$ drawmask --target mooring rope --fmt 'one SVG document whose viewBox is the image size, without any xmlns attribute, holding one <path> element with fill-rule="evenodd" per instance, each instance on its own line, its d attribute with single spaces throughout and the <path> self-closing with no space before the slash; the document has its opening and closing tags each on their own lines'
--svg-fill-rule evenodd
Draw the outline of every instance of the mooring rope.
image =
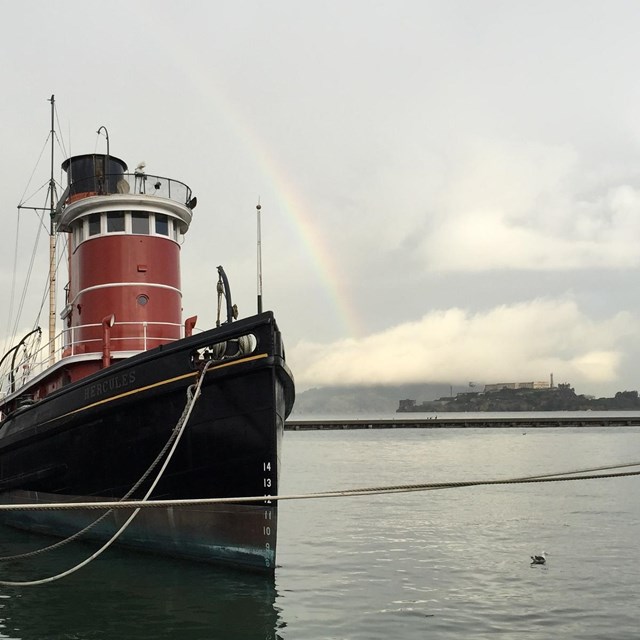
<svg viewBox="0 0 640 640">
<path fill-rule="evenodd" d="M 190 386 L 187 390 L 187 402 L 181 416 L 172 430 L 169 438 L 160 452 L 155 459 L 140 478 L 118 502 L 126 501 L 134 494 L 147 479 L 151 473 L 160 462 L 180 432 L 185 421 L 190 406 L 193 399 L 192 390 Z M 19 554 L 8 556 L 0 556 L 0 562 L 12 561 L 36 556 L 46 552 L 52 551 L 66 545 L 78 539 L 88 532 L 115 511 L 112 507 L 98 518 L 78 532 L 66 538 L 55 543 L 42 548 Z"/>
<path fill-rule="evenodd" d="M 160 480 L 169 464 L 184 432 L 195 405 L 200 396 L 202 384 L 206 373 L 212 361 L 208 361 L 204 367 L 197 383 L 189 387 L 187 391 L 188 402 L 183 415 L 184 419 L 176 436 L 173 440 L 173 444 L 157 476 L 141 501 L 136 501 L 137 507 L 124 523 L 104 545 L 90 556 L 70 569 L 49 577 L 30 581 L 10 581 L 0 580 L 0 586 L 36 586 L 56 581 L 74 573 L 96 559 L 120 537 L 138 514 L 142 505 L 146 502 Z M 103 508 L 108 503 L 100 503 L 99 508 Z"/>
<path fill-rule="evenodd" d="M 265 495 L 219 498 L 149 500 L 89 502 L 0 505 L 0 511 L 32 510 L 114 509 L 141 509 L 178 507 L 236 503 L 262 503 L 266 500 L 273 501 L 283 501 L 357 496 L 362 495 L 380 495 L 394 493 L 404 493 L 467 487 L 524 484 L 532 484 L 640 476 L 640 470 L 602 474 L 594 472 L 640 466 L 640 461 L 578 470 L 556 472 L 539 475 L 498 479 L 439 482 L 368 487 L 336 490 L 302 494 Z"/>
<path fill-rule="evenodd" d="M 84 560 L 68 570 L 46 578 L 29 581 L 12 581 L 0 580 L 1 586 L 34 586 L 53 582 L 74 573 L 96 559 L 120 537 L 142 509 L 178 507 L 230 503 L 242 503 L 314 499 L 415 492 L 468 487 L 544 483 L 617 478 L 639 476 L 640 471 L 612 471 L 632 467 L 640 467 L 640 462 L 634 462 L 511 478 L 423 483 L 366 487 L 298 494 L 245 496 L 240 497 L 163 500 L 148 500 L 163 475 L 175 451 L 187 425 L 193 409 L 200 395 L 204 377 L 211 362 L 204 367 L 197 383 L 187 389 L 187 404 L 166 445 L 153 463 L 133 488 L 118 501 L 85 502 L 36 504 L 14 504 L 0 505 L 0 511 L 37 510 L 109 509 L 106 513 L 79 532 L 60 542 L 36 551 L 0 559 L 6 560 L 23 558 L 57 548 L 79 537 L 116 509 L 130 509 L 134 510 L 125 522 L 101 548 Z M 148 477 L 171 444 L 171 448 L 155 480 L 141 500 L 127 500 Z M 611 471 L 611 473 L 599 473 L 603 471 Z"/>
</svg>

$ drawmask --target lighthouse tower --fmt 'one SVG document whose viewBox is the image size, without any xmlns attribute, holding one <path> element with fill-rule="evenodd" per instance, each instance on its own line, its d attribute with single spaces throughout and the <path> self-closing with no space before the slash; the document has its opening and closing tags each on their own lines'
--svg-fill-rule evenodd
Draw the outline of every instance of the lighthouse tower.
<svg viewBox="0 0 640 640">
<path fill-rule="evenodd" d="M 175 180 L 145 174 L 142 168 L 128 174 L 126 162 L 110 155 L 92 154 L 71 157 L 61 165 L 67 176 L 68 184 L 64 199 L 64 208 L 57 215 L 57 231 L 68 233 L 69 273 L 65 304 L 62 314 L 64 342 L 63 357 L 94 363 L 96 367 L 107 366 L 114 360 L 165 344 L 183 337 L 180 271 L 180 243 L 191 222 L 194 203 L 188 186 Z"/>
</svg>

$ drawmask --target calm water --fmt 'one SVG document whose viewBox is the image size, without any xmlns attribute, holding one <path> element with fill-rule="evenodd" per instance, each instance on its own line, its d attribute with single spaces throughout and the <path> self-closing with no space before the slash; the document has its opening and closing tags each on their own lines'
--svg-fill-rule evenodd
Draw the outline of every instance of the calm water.
<svg viewBox="0 0 640 640">
<path fill-rule="evenodd" d="M 640 476 L 620 479 L 531 485 L 482 487 L 382 496 L 284 502 L 281 506 L 278 568 L 274 579 L 253 576 L 115 550 L 111 550 L 83 571 L 50 586 L 19 589 L 0 588 L 0 638 L 43 639 L 145 638 L 224 639 L 334 639 L 563 638 L 636 639 L 640 634 L 640 555 Z M 338 488 L 448 480 L 504 478 L 640 460 L 640 427 L 612 429 L 466 430 L 389 430 L 286 433 L 281 493 L 302 493 Z M 18 579 L 38 577 L 70 565 L 91 552 L 90 546 L 75 545 L 54 559 L 16 562 L 0 566 L 1 576 Z M 1 529 L 2 553 L 12 553 L 39 543 L 40 539 Z M 529 555 L 547 550 L 547 566 L 530 567 Z"/>
</svg>

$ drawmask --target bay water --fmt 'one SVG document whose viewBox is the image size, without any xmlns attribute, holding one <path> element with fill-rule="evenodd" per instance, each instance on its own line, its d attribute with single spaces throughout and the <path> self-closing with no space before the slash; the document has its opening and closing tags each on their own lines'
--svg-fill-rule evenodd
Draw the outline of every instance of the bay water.
<svg viewBox="0 0 640 640">
<path fill-rule="evenodd" d="M 84 569 L 51 585 L 25 588 L 0 587 L 0 638 L 23 639 L 170 638 L 182 639 L 376 639 L 523 638 L 628 639 L 640 637 L 640 477 L 518 485 L 508 484 L 372 496 L 285 501 L 280 504 L 277 570 L 272 578 L 111 549 Z M 300 494 L 373 486 L 473 480 L 497 480 L 640 461 L 640 427 L 528 429 L 398 429 L 291 432 L 285 433 L 280 494 Z M 94 552 L 90 544 L 75 543 L 49 557 L 0 564 L 0 579 L 32 579 L 61 571 Z M 0 556 L 40 546 L 48 539 L 0 528 Z M 548 552 L 545 566 L 530 566 L 530 555 Z"/>
</svg>

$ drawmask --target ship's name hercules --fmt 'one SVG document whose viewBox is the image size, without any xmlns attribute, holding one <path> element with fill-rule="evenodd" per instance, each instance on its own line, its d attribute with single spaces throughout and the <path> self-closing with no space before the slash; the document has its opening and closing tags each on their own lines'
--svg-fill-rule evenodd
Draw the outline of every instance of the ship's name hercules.
<svg viewBox="0 0 640 640">
<path fill-rule="evenodd" d="M 135 383 L 135 371 L 131 371 L 107 379 L 103 381 L 92 384 L 85 388 L 85 400 L 87 400 L 105 395 L 110 392 L 127 387 Z"/>
</svg>

